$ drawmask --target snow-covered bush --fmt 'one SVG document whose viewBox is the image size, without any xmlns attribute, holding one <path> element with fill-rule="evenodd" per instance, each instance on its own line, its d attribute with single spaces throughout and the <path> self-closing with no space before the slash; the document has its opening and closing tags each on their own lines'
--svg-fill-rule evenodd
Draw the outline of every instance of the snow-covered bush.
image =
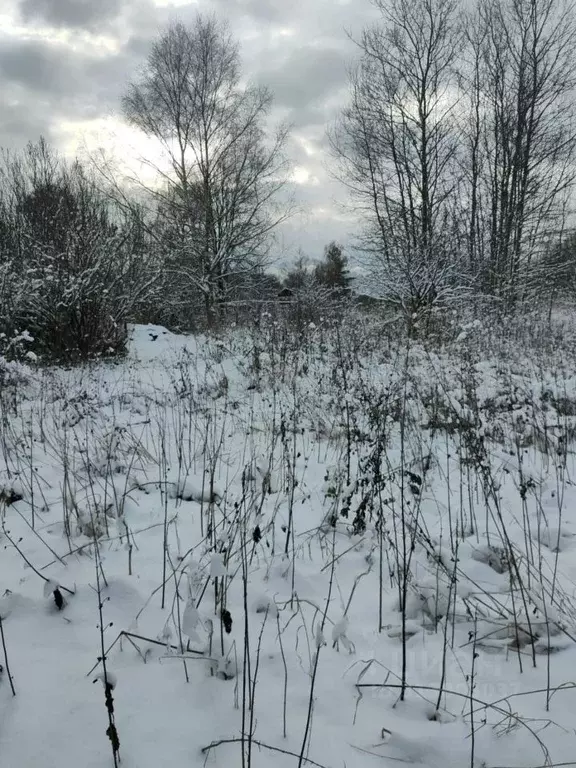
<svg viewBox="0 0 576 768">
<path fill-rule="evenodd" d="M 3 388 L 20 385 L 27 383 L 30 377 L 30 369 L 17 361 L 7 360 L 4 356 L 0 355 L 0 388 Z"/>
<path fill-rule="evenodd" d="M 126 325 L 136 304 L 141 301 L 154 282 L 131 216 L 121 214 L 109 201 L 79 163 L 65 164 L 41 140 L 38 145 L 30 145 L 22 157 L 7 157 L 2 170 L 2 193 L 0 245 L 0 331 L 10 338 L 24 328 L 30 332 L 31 340 L 27 349 L 47 360 L 71 361 L 123 352 L 127 336 Z M 11 354 L 16 358 L 18 350 L 13 344 Z"/>
</svg>

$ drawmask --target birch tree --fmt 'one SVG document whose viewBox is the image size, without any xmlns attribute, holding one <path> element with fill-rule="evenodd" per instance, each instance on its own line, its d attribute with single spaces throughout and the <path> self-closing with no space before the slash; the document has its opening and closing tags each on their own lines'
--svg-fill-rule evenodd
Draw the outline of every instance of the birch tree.
<svg viewBox="0 0 576 768">
<path fill-rule="evenodd" d="M 485 287 L 511 305 L 541 289 L 542 272 L 538 265 L 566 227 L 570 200 L 575 181 L 576 126 L 573 90 L 576 83 L 576 28 L 571 4 L 560 0 L 480 0 L 471 41 L 476 53 L 473 79 L 478 100 L 475 106 L 476 134 L 473 181 L 477 204 L 471 224 L 471 247 L 480 255 Z"/>
<path fill-rule="evenodd" d="M 340 176 L 348 186 L 364 222 L 363 249 L 369 256 L 370 281 L 378 280 L 384 297 L 400 303 L 411 313 L 434 302 L 451 284 L 455 266 L 452 233 L 455 223 L 454 197 L 457 188 L 455 119 L 457 96 L 454 67 L 461 45 L 456 3 L 450 0 L 373 0 L 381 15 L 381 22 L 365 30 L 358 43 L 361 55 L 360 62 L 351 75 L 351 98 L 331 136 Z"/>
<path fill-rule="evenodd" d="M 267 129 L 273 98 L 268 89 L 242 84 L 239 48 L 225 25 L 214 18 L 199 15 L 193 25 L 172 24 L 155 42 L 140 77 L 128 87 L 123 103 L 124 114 L 129 123 L 155 139 L 162 151 L 162 161 L 155 164 L 160 182 L 151 192 L 159 199 L 165 198 L 173 215 L 177 218 L 180 232 L 180 277 L 201 293 L 208 322 L 214 322 L 225 305 L 229 284 L 240 276 L 260 269 L 268 254 L 273 230 L 291 212 L 288 203 L 279 197 L 287 179 L 287 164 L 284 153 L 288 130 L 283 125 L 270 136 Z"/>
</svg>

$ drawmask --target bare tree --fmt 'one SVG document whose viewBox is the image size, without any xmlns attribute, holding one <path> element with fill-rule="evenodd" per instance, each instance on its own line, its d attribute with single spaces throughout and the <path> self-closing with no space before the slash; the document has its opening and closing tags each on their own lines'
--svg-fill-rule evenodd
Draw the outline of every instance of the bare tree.
<svg viewBox="0 0 576 768">
<path fill-rule="evenodd" d="M 370 257 L 369 269 L 371 282 L 380 275 L 384 297 L 402 303 L 410 313 L 433 302 L 453 283 L 455 259 L 452 231 L 455 225 L 456 159 L 457 141 L 454 116 L 458 98 L 453 67 L 462 46 L 455 0 L 373 0 L 382 15 L 381 23 L 365 30 L 359 42 L 361 60 L 351 76 L 351 101 L 331 135 L 333 149 L 339 162 L 339 175 L 349 187 L 366 224 L 362 245 Z"/>
<path fill-rule="evenodd" d="M 479 264 L 486 286 L 509 305 L 541 288 L 542 272 L 538 265 L 566 227 L 569 200 L 575 181 L 576 128 L 573 89 L 576 82 L 576 28 L 571 4 L 562 0 L 480 0 L 475 21 L 470 20 L 469 46 L 473 53 L 469 90 L 473 94 L 470 151 L 467 161 L 474 207 L 470 214 L 470 249 Z"/>
<path fill-rule="evenodd" d="M 484 227 L 483 214 L 484 190 L 481 183 L 481 169 L 484 158 L 483 145 L 484 118 L 482 72 L 481 64 L 486 33 L 486 29 L 478 25 L 478 8 L 465 12 L 463 25 L 465 44 L 462 58 L 458 63 L 459 72 L 460 106 L 463 116 L 460 123 L 459 169 L 460 173 L 459 195 L 461 216 L 465 223 L 468 260 L 467 267 L 471 276 L 477 280 L 481 274 L 485 258 L 483 247 L 484 243 L 481 233 Z"/>
<path fill-rule="evenodd" d="M 291 213 L 289 202 L 278 197 L 287 179 L 287 164 L 283 153 L 288 133 L 283 125 L 269 138 L 265 129 L 273 99 L 267 89 L 242 85 L 239 50 L 226 25 L 213 18 L 199 15 L 191 28 L 179 23 L 171 25 L 154 44 L 141 77 L 129 86 L 123 102 L 124 113 L 130 123 L 157 140 L 163 151 L 165 165 L 155 165 L 164 183 L 153 190 L 154 197 L 165 202 L 163 216 L 169 212 L 178 222 L 181 256 L 179 260 L 180 280 L 183 276 L 203 295 L 207 320 L 213 321 L 225 302 L 231 279 L 260 268 L 268 253 L 274 228 Z"/>
</svg>

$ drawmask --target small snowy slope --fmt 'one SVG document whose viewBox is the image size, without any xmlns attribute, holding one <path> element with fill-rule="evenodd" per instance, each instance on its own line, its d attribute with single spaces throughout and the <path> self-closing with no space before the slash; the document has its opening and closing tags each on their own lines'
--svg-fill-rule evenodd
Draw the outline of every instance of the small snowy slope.
<svg viewBox="0 0 576 768">
<path fill-rule="evenodd" d="M 521 768 L 570 763 L 576 753 L 573 713 L 576 709 L 576 494 L 574 467 L 576 380 L 569 357 L 535 358 L 535 353 L 480 355 L 481 328 L 466 328 L 453 349 L 393 348 L 357 325 L 344 326 L 337 345 L 327 329 L 311 327 L 295 341 L 272 324 L 205 338 L 176 335 L 158 326 L 133 326 L 127 359 L 70 370 L 20 370 L 20 384 L 0 391 L 0 611 L 6 653 L 0 649 L 0 764 L 26 768 L 114 766 L 109 715 L 113 715 L 122 767 L 179 766 L 355 766 L 409 764 L 431 768 Z"/>
</svg>

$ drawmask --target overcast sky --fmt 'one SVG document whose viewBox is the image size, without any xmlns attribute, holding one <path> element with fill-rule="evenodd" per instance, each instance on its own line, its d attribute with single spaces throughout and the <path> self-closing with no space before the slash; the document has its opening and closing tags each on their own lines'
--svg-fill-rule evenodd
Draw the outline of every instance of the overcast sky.
<svg viewBox="0 0 576 768">
<path fill-rule="evenodd" d="M 300 247 L 313 258 L 321 257 L 323 245 L 331 239 L 346 240 L 354 225 L 351 216 L 335 203 L 346 199 L 339 185 L 331 180 L 327 169 L 325 129 L 346 97 L 346 67 L 356 53 L 345 32 L 357 33 L 375 13 L 369 0 L 199 0 L 195 2 L 168 0 L 0 0 L 0 84 L 2 95 L 0 146 L 15 149 L 43 135 L 61 150 L 72 154 L 80 148 L 113 147 L 118 153 L 137 152 L 143 146 L 123 124 L 119 107 L 122 90 L 146 57 L 152 41 L 171 20 L 190 21 L 198 11 L 213 12 L 227 20 L 241 45 L 245 73 L 274 90 L 277 115 L 288 118 L 295 126 L 290 151 L 295 167 L 294 179 L 297 197 L 305 212 L 282 231 L 285 254 L 289 259 Z"/>
</svg>

